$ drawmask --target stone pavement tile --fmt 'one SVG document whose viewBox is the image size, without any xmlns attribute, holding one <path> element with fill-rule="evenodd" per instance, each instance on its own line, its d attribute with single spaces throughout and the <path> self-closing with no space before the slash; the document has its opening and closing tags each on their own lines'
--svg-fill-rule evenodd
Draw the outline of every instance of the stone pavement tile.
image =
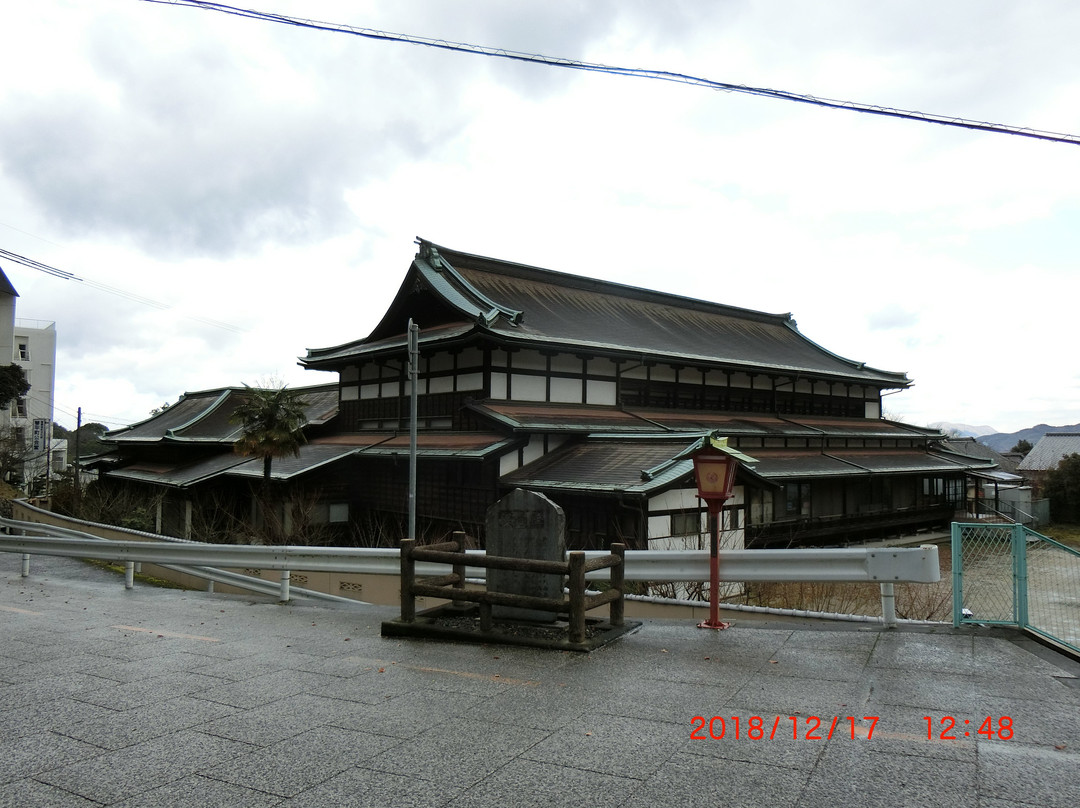
<svg viewBox="0 0 1080 808">
<path fill-rule="evenodd" d="M 117 750 L 177 732 L 234 712 L 234 710 L 215 703 L 185 696 L 173 697 L 168 690 L 162 690 L 160 699 L 131 709 L 73 724 L 62 730 L 65 735 L 93 744 L 104 749 Z"/>
<path fill-rule="evenodd" d="M 396 774 L 408 775 L 417 771 L 418 762 L 422 762 L 426 771 L 438 772 L 438 781 L 451 786 L 465 787 L 481 779 L 511 760 L 529 752 L 551 734 L 547 731 L 519 726 L 486 722 L 464 716 L 427 727 L 422 734 L 391 749 L 360 764 L 363 767 Z M 416 723 L 424 724 L 424 716 L 414 716 Z"/>
<path fill-rule="evenodd" d="M 865 744 L 853 743 L 830 743 L 800 796 L 800 805 L 858 805 L 867 808 L 894 808 L 898 806 L 925 806 L 945 808 L 972 805 L 976 800 L 977 764 L 948 759 L 902 755 L 878 751 Z"/>
<path fill-rule="evenodd" d="M 866 670 L 866 678 L 869 683 L 868 704 L 920 707 L 933 714 L 969 715 L 977 707 L 976 682 L 970 675 L 939 672 L 930 677 L 918 675 L 907 669 L 874 667 Z"/>
<path fill-rule="evenodd" d="M 641 781 L 632 778 L 601 773 L 547 763 L 520 759 L 511 761 L 465 791 L 449 803 L 449 808 L 504 808 L 509 805 L 518 808 L 561 808 L 565 806 L 588 806 L 592 808 L 618 808 Z"/>
<path fill-rule="evenodd" d="M 347 678 L 358 675 L 378 666 L 376 661 L 364 654 L 354 653 L 358 649 L 352 645 L 346 645 L 345 649 L 338 649 L 334 655 L 320 655 L 292 650 L 288 668 L 295 670 L 343 678 Z"/>
<path fill-rule="evenodd" d="M 864 649 L 851 650 L 829 649 L 821 649 L 804 646 L 793 647 L 785 643 L 757 672 L 757 676 L 775 676 L 804 677 L 818 680 L 859 681 L 863 676 L 871 651 Z"/>
<path fill-rule="evenodd" d="M 1034 802 L 1015 800 L 998 799 L 981 795 L 975 804 L 976 808 L 1043 808 L 1042 804 Z"/>
<path fill-rule="evenodd" d="M 66 731 L 70 727 L 86 721 L 115 715 L 116 711 L 80 701 L 70 697 L 59 696 L 51 701 L 37 701 L 0 712 L 0 738 L 9 739 L 30 735 L 46 730 Z"/>
<path fill-rule="evenodd" d="M 375 705 L 404 694 L 424 689 L 428 677 L 420 676 L 404 667 L 399 668 L 391 662 L 375 661 L 378 666 L 369 668 L 361 674 L 345 679 L 338 678 L 333 680 L 328 679 L 321 687 L 311 689 L 307 691 L 311 695 Z"/>
<path fill-rule="evenodd" d="M 678 681 L 661 684 L 651 679 L 622 679 L 604 685 L 588 694 L 584 702 L 590 712 L 672 723 L 684 728 L 689 726 L 690 719 L 696 715 L 713 715 L 723 711 L 734 695 L 736 689 L 713 685 L 695 684 Z M 574 699 L 577 695 L 572 691 L 563 696 L 569 700 Z"/>
<path fill-rule="evenodd" d="M 142 744 L 90 757 L 37 775 L 37 779 L 100 803 L 109 804 L 123 800 L 193 773 L 221 759 L 237 759 L 251 748 L 247 745 L 188 730 L 157 738 Z"/>
<path fill-rule="evenodd" d="M 275 808 L 282 804 L 282 797 L 250 789 L 192 774 L 114 804 L 111 808 L 146 808 L 151 805 L 172 808 Z M 328 808 L 333 803 L 327 803 Z"/>
<path fill-rule="evenodd" d="M 532 680 L 520 678 L 513 669 L 504 664 L 491 673 L 485 664 L 476 669 L 472 664 L 462 665 L 457 660 L 449 659 L 431 664 L 407 658 L 400 660 L 381 660 L 380 666 L 361 675 L 345 680 L 339 679 L 320 688 L 310 690 L 311 694 L 378 704 L 388 699 L 416 691 L 462 693 L 485 698 L 494 696 L 506 689 Z"/>
<path fill-rule="evenodd" d="M 19 662 L 4 669 L 3 675 L 14 683 L 32 682 L 48 677 L 70 676 L 79 672 L 81 668 L 100 664 L 102 657 L 96 654 L 79 653 L 73 649 L 69 656 L 44 655 L 37 658 Z M 56 641 L 62 646 L 64 642 L 62 638 Z"/>
<path fill-rule="evenodd" d="M 988 717 L 993 719 L 992 724 L 997 733 L 995 740 L 1006 744 L 1011 741 L 1034 746 L 1039 745 L 1051 748 L 1064 745 L 1069 752 L 1080 752 L 1080 712 L 1072 704 L 1066 705 L 1051 700 L 1039 702 L 1013 698 L 1003 693 L 1001 697 L 980 699 L 977 713 L 970 715 L 971 720 L 981 722 Z M 1012 738 L 1001 738 L 1002 718 L 1008 716 Z"/>
<path fill-rule="evenodd" d="M 476 695 L 446 691 L 415 690 L 386 700 L 376 705 L 330 698 L 323 699 L 329 704 L 338 706 L 325 718 L 325 723 L 342 728 L 374 733 L 400 739 L 410 739 L 422 735 L 435 725 L 442 724 L 462 716 L 482 718 L 475 710 L 490 700 Z"/>
<path fill-rule="evenodd" d="M 91 662 L 86 662 L 73 666 L 74 670 L 102 678 L 124 683 L 132 683 L 162 675 L 197 671 L 206 664 L 206 658 L 197 654 L 167 651 L 163 647 L 159 654 L 132 660 L 98 657 Z"/>
<path fill-rule="evenodd" d="M 318 727 L 273 745 L 231 758 L 200 769 L 199 773 L 204 776 L 246 788 L 258 790 L 284 797 L 292 797 L 372 758 L 387 749 L 400 744 L 400 740 L 372 734 L 331 727 Z"/>
<path fill-rule="evenodd" d="M 147 706 L 167 698 L 197 694 L 213 686 L 220 684 L 220 680 L 198 674 L 181 671 L 173 674 L 165 674 L 133 682 L 120 682 L 110 679 L 91 677 L 89 681 L 83 680 L 79 689 L 72 694 L 79 700 L 111 709 L 125 711 L 142 706 Z"/>
<path fill-rule="evenodd" d="M 810 776 L 809 772 L 780 766 L 729 760 L 690 754 L 677 754 L 671 758 L 630 795 L 620 808 L 684 808 L 697 805 L 720 806 L 727 808 L 757 808 L 764 805 L 773 808 L 791 808 L 801 804 L 799 796 Z"/>
<path fill-rule="evenodd" d="M 687 742 L 689 723 L 683 725 L 595 713 L 587 713 L 525 752 L 524 756 L 531 760 L 584 769 L 624 777 L 645 778 Z"/>
<path fill-rule="evenodd" d="M 992 676 L 983 676 L 976 679 L 974 685 L 977 701 L 981 702 L 990 699 L 1005 699 L 1038 702 L 1049 702 L 1071 707 L 1075 713 L 1080 711 L 1080 682 L 1060 670 L 1056 673 L 1045 673 L 1032 671 L 1023 666 L 1018 665 L 998 672 Z"/>
<path fill-rule="evenodd" d="M 197 698 L 240 709 L 249 709 L 270 703 L 302 693 L 319 691 L 341 681 L 339 678 L 292 670 L 278 670 L 266 673 L 264 668 L 259 667 L 250 678 L 234 681 L 224 682 L 195 694 Z"/>
<path fill-rule="evenodd" d="M 1009 639 L 976 637 L 974 643 L 974 660 L 973 673 L 978 676 L 992 678 L 1011 675 L 1014 671 L 1021 669 L 1035 676 L 1054 676 L 1069 675 L 1063 668 L 1048 661 L 1035 656 Z"/>
<path fill-rule="evenodd" d="M 270 746 L 319 726 L 333 725 L 349 729 L 364 729 L 359 717 L 353 714 L 367 706 L 354 703 L 303 694 L 299 694 L 281 700 L 205 722 L 196 727 L 199 731 L 261 747 Z M 352 726 L 350 722 L 355 722 L 358 726 Z"/>
<path fill-rule="evenodd" d="M 19 681 L 0 687 L 0 712 L 18 707 L 41 702 L 52 702 L 59 697 L 79 696 L 81 700 L 84 693 L 91 689 L 114 684 L 108 680 L 104 680 L 87 674 L 68 672 L 34 676 L 20 669 L 13 672 L 12 678 Z M 24 668 L 34 669 L 37 665 L 28 665 Z"/>
<path fill-rule="evenodd" d="M 100 803 L 94 802 L 56 787 L 27 778 L 6 784 L 0 792 L 0 808 L 99 808 Z"/>
<path fill-rule="evenodd" d="M 973 727 L 963 725 L 963 712 L 950 721 L 944 717 L 950 714 L 924 708 L 876 703 L 872 701 L 863 708 L 862 716 L 872 715 L 878 718 L 872 729 L 869 722 L 861 721 L 856 724 L 857 735 L 855 743 L 869 750 L 897 756 L 915 756 L 972 763 L 976 762 L 979 737 L 977 733 L 978 724 Z M 844 732 L 834 734 L 834 740 L 850 741 L 850 727 L 844 721 Z"/>
<path fill-rule="evenodd" d="M 589 655 L 598 658 L 593 667 L 601 666 L 620 670 L 623 679 L 645 679 L 658 682 L 713 686 L 733 692 L 753 678 L 775 650 L 772 646 L 750 653 L 718 647 L 711 641 L 681 645 L 668 636 L 661 642 L 640 642 L 636 636 L 633 643 L 625 643 L 623 648 L 606 648 Z M 589 666 L 582 664 L 566 668 L 560 679 L 571 685 L 592 680 L 595 676 Z"/>
<path fill-rule="evenodd" d="M 386 660 L 398 660 L 406 658 L 414 665 L 419 666 L 470 669 L 478 673 L 498 673 L 510 665 L 522 675 L 527 671 L 538 673 L 550 672 L 562 666 L 572 664 L 589 655 L 576 652 L 494 644 L 459 643 L 407 638 L 383 638 L 377 657 Z"/>
<path fill-rule="evenodd" d="M 414 775 L 397 774 L 354 767 L 279 804 L 282 808 L 389 808 L 441 808 L 462 791 L 462 786 L 453 786 Z M 415 761 L 415 768 L 429 774 L 421 761 Z M 503 805 L 516 804 L 512 801 Z"/>
<path fill-rule="evenodd" d="M 511 686 L 494 696 L 481 699 L 470 711 L 470 715 L 479 720 L 552 731 L 563 727 L 580 717 L 597 698 L 604 701 L 610 698 L 607 685 L 594 681 L 590 683 L 596 690 L 603 689 L 601 693 L 591 692 L 564 682 L 541 682 L 530 685 Z M 632 685 L 633 681 L 625 681 L 619 687 Z"/>
<path fill-rule="evenodd" d="M 730 713 L 714 721 L 712 716 L 703 716 L 705 724 L 688 723 L 684 730 L 687 741 L 675 756 L 690 755 L 736 763 L 748 763 L 791 770 L 810 771 L 818 764 L 828 742 L 805 738 L 814 727 L 803 722 L 798 724 L 799 738 L 793 738 L 793 723 L 782 716 L 775 734 L 771 733 L 776 715 L 771 715 L 767 724 L 763 716 L 761 738 L 756 731 L 752 737 L 748 734 L 750 713 L 740 715 L 737 729 Z"/>
<path fill-rule="evenodd" d="M 857 681 L 848 681 L 792 676 L 759 676 L 749 681 L 735 693 L 729 703 L 729 708 L 736 708 L 738 712 L 765 717 L 814 714 L 820 716 L 846 716 L 865 701 L 866 683 Z"/>
<path fill-rule="evenodd" d="M 897 668 L 926 674 L 930 672 L 972 675 L 974 668 L 973 636 L 963 634 L 938 633 L 934 634 L 886 633 L 881 636 L 872 653 L 869 663 L 871 667 Z"/>
<path fill-rule="evenodd" d="M 102 750 L 98 747 L 49 731 L 41 731 L 19 737 L 4 737 L 0 742 L 0 784 L 7 783 L 75 761 L 101 754 Z"/>
<path fill-rule="evenodd" d="M 856 628 L 844 628 L 844 624 L 832 624 L 822 629 L 792 631 L 783 644 L 783 649 L 799 648 L 828 649 L 853 652 L 865 652 L 869 654 L 874 648 L 883 632 L 880 626 L 864 627 L 855 623 Z"/>
<path fill-rule="evenodd" d="M 978 793 L 990 799 L 996 799 L 1016 804 L 1030 804 L 1050 808 L 1074 808 L 1080 801 L 1080 759 L 1079 746 L 1071 746 L 1065 750 L 1042 747 L 1025 746 L 1007 741 L 979 744 Z"/>
<path fill-rule="evenodd" d="M 295 654 L 290 650 L 269 650 L 262 648 L 256 652 L 244 655 L 218 658 L 204 657 L 201 665 L 193 669 L 193 672 L 225 682 L 232 682 L 286 670 L 302 670 L 289 664 L 295 657 L 299 661 L 303 655 Z"/>
</svg>

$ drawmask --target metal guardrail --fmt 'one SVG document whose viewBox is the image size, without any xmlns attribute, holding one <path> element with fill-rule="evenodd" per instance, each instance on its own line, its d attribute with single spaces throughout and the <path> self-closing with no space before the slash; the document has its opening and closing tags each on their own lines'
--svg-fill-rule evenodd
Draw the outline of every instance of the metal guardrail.
<svg viewBox="0 0 1080 808">
<path fill-rule="evenodd" d="M 81 532 L 40 523 L 0 519 L 0 526 L 13 535 L 0 535 L 0 551 L 24 554 L 23 575 L 29 574 L 29 555 L 46 555 L 96 559 L 127 563 L 126 586 L 132 587 L 134 564 L 184 565 L 191 574 L 200 575 L 209 568 L 254 568 L 279 570 L 282 574 L 279 590 L 282 601 L 290 599 L 289 573 L 296 570 L 385 575 L 400 575 L 400 554 L 397 548 L 365 548 L 233 545 L 192 542 L 105 540 Z M 932 583 L 941 580 L 937 546 L 923 545 L 917 548 L 850 548 L 720 551 L 720 580 L 731 582 L 869 582 L 881 585 L 883 622 L 890 625 L 896 622 L 893 583 L 910 582 Z M 643 581 L 709 581 L 709 550 L 676 551 L 640 550 L 626 552 L 624 579 Z M 442 573 L 444 565 L 419 561 L 417 575 L 434 576 Z M 485 569 L 480 566 L 466 566 L 467 578 L 485 580 Z M 589 580 L 605 580 L 611 571 L 601 568 L 586 575 Z M 588 551 L 585 558 L 599 558 L 608 555 L 602 551 Z M 469 551 L 468 555 L 484 556 L 484 551 Z"/>
</svg>

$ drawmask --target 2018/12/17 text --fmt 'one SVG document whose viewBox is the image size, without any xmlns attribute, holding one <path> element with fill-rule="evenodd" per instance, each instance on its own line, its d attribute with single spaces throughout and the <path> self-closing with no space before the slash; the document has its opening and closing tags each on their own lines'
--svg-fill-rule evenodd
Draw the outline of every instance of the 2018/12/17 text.
<svg viewBox="0 0 1080 808">
<path fill-rule="evenodd" d="M 764 740 L 790 739 L 797 740 L 829 740 L 835 736 L 842 737 L 871 739 L 879 716 L 863 716 L 861 720 L 869 723 L 868 727 L 859 726 L 859 732 L 855 731 L 857 718 L 850 716 L 842 717 L 836 716 L 823 718 L 816 716 L 782 716 L 776 715 L 771 723 L 761 716 L 751 716 L 742 721 L 739 716 L 713 716 L 709 718 L 702 716 L 694 716 L 691 721 L 692 727 L 690 738 L 694 740 L 719 740 L 727 737 L 735 739 Z M 800 721 L 804 723 L 800 734 Z"/>
</svg>

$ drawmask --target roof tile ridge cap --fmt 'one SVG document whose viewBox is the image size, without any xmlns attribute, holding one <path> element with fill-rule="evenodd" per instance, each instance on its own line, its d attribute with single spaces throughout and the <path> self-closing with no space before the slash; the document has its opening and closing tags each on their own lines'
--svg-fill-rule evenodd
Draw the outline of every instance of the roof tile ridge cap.
<svg viewBox="0 0 1080 808">
<path fill-rule="evenodd" d="M 164 437 L 176 440 L 181 440 L 185 438 L 174 434 L 178 431 L 186 429 L 197 423 L 216 411 L 232 393 L 236 388 L 224 388 L 223 390 L 210 406 L 187 421 L 175 427 L 165 430 Z"/>
<path fill-rule="evenodd" d="M 803 340 L 816 349 L 845 364 L 849 365 L 857 370 L 865 370 L 873 373 L 903 378 L 905 387 L 910 386 L 913 382 L 904 371 L 891 371 L 871 366 L 865 362 L 855 360 L 839 355 L 806 336 L 799 329 L 796 321 L 790 317 L 784 324 Z"/>
<path fill-rule="evenodd" d="M 731 305 L 604 279 L 491 257 L 468 253 L 426 242 L 431 248 L 475 260 L 499 264 L 507 269 L 506 274 L 525 280 L 542 281 L 547 278 L 549 283 L 556 280 L 568 285 L 600 293 L 609 293 L 615 290 L 625 292 L 624 296 L 660 304 L 677 300 L 699 310 L 721 311 L 736 316 L 770 322 L 788 323 L 793 321 L 791 312 L 775 313 Z M 439 253 L 439 259 L 446 263 L 446 258 Z"/>
<path fill-rule="evenodd" d="M 438 246 L 426 241 L 421 241 L 421 250 L 416 259 L 417 262 L 423 261 L 435 272 L 446 275 L 450 278 L 459 293 L 488 308 L 488 313 L 480 315 L 486 325 L 490 325 L 501 314 L 507 317 L 512 324 L 518 324 L 524 316 L 524 312 L 500 303 L 488 297 L 472 284 L 440 254 Z"/>
</svg>

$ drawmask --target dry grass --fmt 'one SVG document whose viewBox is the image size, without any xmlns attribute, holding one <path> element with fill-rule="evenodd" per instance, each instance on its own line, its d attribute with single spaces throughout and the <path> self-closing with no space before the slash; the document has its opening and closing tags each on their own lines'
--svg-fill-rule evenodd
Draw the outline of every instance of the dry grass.
<svg viewBox="0 0 1080 808">
<path fill-rule="evenodd" d="M 1039 532 L 1048 537 L 1068 546 L 1075 548 L 1080 549 L 1080 525 L 1074 524 L 1054 524 L 1042 528 Z"/>
</svg>

